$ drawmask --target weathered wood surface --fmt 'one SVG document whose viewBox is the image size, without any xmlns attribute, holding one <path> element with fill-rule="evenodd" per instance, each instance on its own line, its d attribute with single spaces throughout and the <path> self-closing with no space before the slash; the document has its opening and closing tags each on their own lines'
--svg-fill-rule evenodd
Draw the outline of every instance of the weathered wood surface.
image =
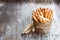
<svg viewBox="0 0 60 40">
<path fill-rule="evenodd" d="M 7 26 L 5 34 L 2 35 L 1 40 L 60 40 L 60 24 L 59 26 L 60 20 L 59 22 L 60 18 L 59 19 L 60 16 L 59 11 L 60 13 L 59 9 L 60 10 L 58 5 L 54 4 L 55 3 L 49 4 L 43 4 L 29 3 L 24 3 L 22 4 L 3 4 L 6 6 L 1 6 L 0 9 L 0 11 L 4 11 L 5 14 L 9 17 L 9 22 L 5 25 Z M 51 8 L 54 12 L 52 24 L 50 30 L 50 32 L 48 34 L 44 35 L 39 35 L 41 34 L 38 35 L 34 34 L 30 34 L 22 36 L 21 37 L 21 33 L 26 26 L 30 23 L 32 22 L 32 11 L 36 9 L 37 8 L 41 8 L 39 7 L 44 7 L 45 8 L 46 7 Z M 9 13 L 10 13 L 11 14 L 9 14 Z M 8 15 L 7 15 L 7 14 L 8 14 Z"/>
</svg>

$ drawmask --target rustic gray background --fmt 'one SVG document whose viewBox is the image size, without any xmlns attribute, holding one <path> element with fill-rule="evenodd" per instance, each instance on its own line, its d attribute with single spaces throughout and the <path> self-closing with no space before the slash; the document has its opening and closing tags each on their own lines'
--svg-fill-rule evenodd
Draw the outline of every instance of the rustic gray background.
<svg viewBox="0 0 60 40">
<path fill-rule="evenodd" d="M 18 3 L 14 4 L 16 3 L 9 3 L 11 4 L 4 3 L 0 3 L 0 21 L 3 21 L 1 22 L 0 23 L 1 27 L 3 27 L 1 32 L 0 33 L 1 33 L 0 40 L 60 40 L 60 24 L 59 26 L 60 22 L 60 10 L 59 12 L 60 8 L 60 5 L 58 5 L 54 3 L 48 4 L 40 3 L 36 4 L 38 3 L 21 3 L 23 4 Z M 25 27 L 27 27 L 28 24 L 32 22 L 32 11 L 36 9 L 36 8 L 40 8 L 41 7 L 46 8 L 50 8 L 54 11 L 52 24 L 50 29 L 49 33 L 45 35 L 42 35 L 38 34 L 40 35 L 33 34 L 29 34 L 22 36 L 21 37 L 21 33 Z"/>
</svg>

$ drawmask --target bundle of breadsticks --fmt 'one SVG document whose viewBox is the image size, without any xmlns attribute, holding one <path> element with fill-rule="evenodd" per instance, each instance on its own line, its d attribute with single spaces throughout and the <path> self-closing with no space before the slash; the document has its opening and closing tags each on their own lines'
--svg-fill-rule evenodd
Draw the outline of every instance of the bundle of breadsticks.
<svg viewBox="0 0 60 40">
<path fill-rule="evenodd" d="M 50 9 L 46 8 L 40 8 L 38 9 L 34 11 L 33 10 L 32 17 L 36 22 L 44 23 L 47 23 L 51 21 L 52 19 L 52 12 L 54 12 Z"/>
<path fill-rule="evenodd" d="M 51 24 L 48 24 L 47 23 L 50 23 L 52 21 L 53 15 L 53 11 L 51 9 L 45 8 L 39 8 L 35 10 L 32 12 L 32 15 L 33 23 L 29 24 L 30 25 L 26 27 L 28 28 L 24 29 L 25 30 L 21 33 L 25 34 L 23 33 L 35 32 L 35 31 L 38 32 L 39 31 L 43 33 L 43 31 L 47 31 L 50 27 L 48 26 L 46 26 Z M 38 30 L 36 29 L 42 29 L 40 30 L 36 31 Z M 43 25 L 41 25 L 42 23 Z M 47 25 L 46 25 L 44 24 L 47 24 Z M 45 28 L 45 29 L 44 30 L 44 28 Z"/>
</svg>

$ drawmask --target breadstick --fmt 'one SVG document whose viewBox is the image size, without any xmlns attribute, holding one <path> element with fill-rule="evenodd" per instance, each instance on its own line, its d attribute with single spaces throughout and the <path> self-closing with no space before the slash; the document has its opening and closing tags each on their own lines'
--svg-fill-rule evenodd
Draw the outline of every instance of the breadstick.
<svg viewBox="0 0 60 40">
<path fill-rule="evenodd" d="M 45 13 L 43 8 L 42 10 L 43 18 Z"/>
<path fill-rule="evenodd" d="M 42 12 L 42 13 L 44 17 L 44 8 L 41 8 L 43 9 L 39 11 Z"/>
<path fill-rule="evenodd" d="M 45 9 L 45 18 L 47 18 L 47 13 L 48 13 L 47 9 Z"/>
<path fill-rule="evenodd" d="M 40 12 L 40 15 L 43 16 L 43 14 L 44 13 Z"/>
<path fill-rule="evenodd" d="M 32 14 L 36 16 L 37 17 L 38 16 L 34 10 Z"/>
<path fill-rule="evenodd" d="M 32 26 L 32 32 L 36 31 L 35 30 L 34 26 L 33 28 Z"/>
<path fill-rule="evenodd" d="M 43 14 L 41 10 L 39 8 L 38 11 L 41 16 L 43 16 Z"/>
<path fill-rule="evenodd" d="M 53 13 L 52 15 L 53 12 L 51 10 L 50 20 L 52 20 L 52 19 Z"/>
<path fill-rule="evenodd" d="M 51 21 L 53 17 L 53 13 L 50 18 Z"/>
<path fill-rule="evenodd" d="M 47 18 L 48 20 L 50 14 L 49 11 L 51 10 L 47 10 Z"/>
<path fill-rule="evenodd" d="M 31 32 L 31 28 L 29 28 L 29 29 L 24 31 L 25 35 L 26 34 L 30 32 Z"/>
<path fill-rule="evenodd" d="M 37 18 L 40 20 L 38 21 L 42 23 L 42 19 L 39 17 Z"/>
<path fill-rule="evenodd" d="M 46 16 L 47 20 L 49 16 L 49 9 L 47 7 L 47 18 Z"/>
<path fill-rule="evenodd" d="M 44 19 L 43 18 L 45 24 L 46 23 L 48 22 Z"/>
<path fill-rule="evenodd" d="M 31 23 L 23 30 L 22 34 L 26 34 L 30 32 L 32 29 L 32 27 L 33 23 Z"/>
<path fill-rule="evenodd" d="M 50 21 L 49 17 L 50 19 L 50 9 L 49 12 L 48 18 Z"/>
<path fill-rule="evenodd" d="M 44 19 L 42 19 L 42 23 L 45 23 Z"/>
<path fill-rule="evenodd" d="M 50 21 L 50 20 L 41 16 L 38 16 L 44 20 Z"/>
<path fill-rule="evenodd" d="M 51 9 L 49 12 L 49 18 L 47 19 L 51 20 L 50 19 L 51 15 L 50 17 L 51 13 Z"/>
<path fill-rule="evenodd" d="M 43 23 L 47 23 L 47 20 L 43 18 L 43 20 L 42 18 Z"/>
<path fill-rule="evenodd" d="M 34 14 L 32 17 L 35 21 L 39 22 L 35 16 Z"/>
</svg>

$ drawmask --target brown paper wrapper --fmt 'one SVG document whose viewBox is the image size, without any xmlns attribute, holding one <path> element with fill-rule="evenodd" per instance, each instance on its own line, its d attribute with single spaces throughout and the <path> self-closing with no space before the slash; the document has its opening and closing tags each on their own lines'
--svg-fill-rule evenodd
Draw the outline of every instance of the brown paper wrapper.
<svg viewBox="0 0 60 40">
<path fill-rule="evenodd" d="M 51 21 L 47 23 L 43 23 L 37 22 L 34 20 L 33 19 L 33 23 L 36 30 L 35 32 L 38 34 L 45 34 L 49 32 L 52 21 Z"/>
</svg>

